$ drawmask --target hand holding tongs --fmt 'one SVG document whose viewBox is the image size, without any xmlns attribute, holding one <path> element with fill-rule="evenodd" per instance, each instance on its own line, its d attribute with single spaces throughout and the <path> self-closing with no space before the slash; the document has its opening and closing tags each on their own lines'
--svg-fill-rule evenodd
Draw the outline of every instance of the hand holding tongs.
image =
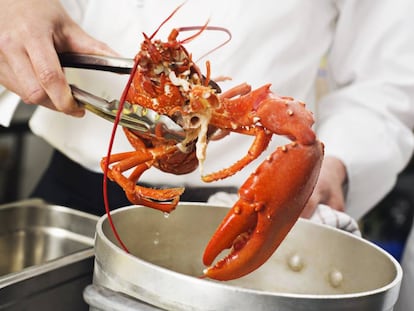
<svg viewBox="0 0 414 311">
<path fill-rule="evenodd" d="M 163 127 L 163 134 L 164 138 L 171 139 L 181 142 L 185 138 L 184 130 L 177 124 L 167 116 L 159 114 L 151 109 L 142 107 L 138 105 L 125 102 L 123 108 L 119 125 L 130 128 L 150 136 L 155 135 L 155 128 L 161 123 Z M 59 57 L 62 67 L 66 67 L 88 69 L 106 71 L 123 74 L 129 74 L 134 64 L 133 59 L 80 54 L 63 53 Z M 75 99 L 82 104 L 90 111 L 114 123 L 120 103 L 118 100 L 108 101 L 102 98 L 87 92 L 71 84 L 72 93 Z"/>
</svg>

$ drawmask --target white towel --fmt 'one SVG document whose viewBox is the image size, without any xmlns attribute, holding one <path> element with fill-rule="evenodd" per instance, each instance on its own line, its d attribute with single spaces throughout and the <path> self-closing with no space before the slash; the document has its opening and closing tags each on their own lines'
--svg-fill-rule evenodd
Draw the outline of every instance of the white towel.
<svg viewBox="0 0 414 311">
<path fill-rule="evenodd" d="M 347 214 L 346 213 L 335 210 L 328 206 L 320 203 L 314 213 L 310 219 L 312 222 L 323 224 L 343 230 L 349 232 L 358 236 L 361 236 L 361 234 L 357 221 Z"/>
</svg>

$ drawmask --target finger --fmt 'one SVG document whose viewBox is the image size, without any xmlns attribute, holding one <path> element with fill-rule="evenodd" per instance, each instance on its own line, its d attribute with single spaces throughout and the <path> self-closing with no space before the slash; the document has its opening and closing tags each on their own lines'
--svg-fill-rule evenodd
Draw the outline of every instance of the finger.
<svg viewBox="0 0 414 311">
<path fill-rule="evenodd" d="M 8 64 L 2 63 L 0 66 L 0 84 L 12 92 L 16 94 L 21 98 L 24 103 L 29 104 L 37 104 L 56 111 L 57 109 L 47 96 L 47 94 L 45 99 L 35 103 L 34 101 L 26 99 L 27 100 L 23 100 L 24 96 L 24 92 L 25 88 L 20 85 L 21 82 L 18 82 L 18 79 L 13 71 Z"/>
<path fill-rule="evenodd" d="M 304 208 L 301 214 L 301 217 L 306 218 L 311 218 L 314 213 L 317 207 L 317 206 L 320 202 L 320 197 L 318 193 L 316 192 L 314 192 L 309 199 Z"/>
<path fill-rule="evenodd" d="M 332 208 L 332 209 L 343 212 L 345 211 L 345 204 L 344 197 L 340 195 L 338 195 L 342 193 L 338 191 L 339 194 L 335 196 L 335 195 L 330 196 L 330 198 L 328 199 L 326 204 Z"/>
<path fill-rule="evenodd" d="M 5 58 L 1 53 L 0 56 L 0 85 L 13 92 L 19 95 L 20 96 L 21 91 L 19 87 L 18 86 L 17 79 L 13 71 L 5 59 Z"/>
<path fill-rule="evenodd" d="M 79 106 L 73 98 L 70 88 L 67 82 L 59 61 L 55 48 L 51 45 L 49 40 L 36 40 L 31 43 L 30 49 L 28 49 L 29 56 L 39 83 L 55 106 L 60 111 L 75 116 L 83 116 L 85 112 L 83 108 Z"/>
<path fill-rule="evenodd" d="M 18 95 L 19 94 L 22 100 L 26 103 L 33 104 L 39 104 L 49 99 L 47 94 L 40 84 L 36 76 L 29 59 L 27 54 L 23 53 L 16 53 L 9 61 L 13 70 L 14 75 L 17 86 L 15 87 L 19 89 Z"/>
<path fill-rule="evenodd" d="M 33 90 L 36 87 L 31 87 L 30 78 L 23 78 L 19 79 L 9 65 L 3 62 L 0 66 L 0 84 L 12 92 L 18 95 L 24 103 L 29 104 L 35 104 L 40 105 L 53 110 L 57 110 L 44 91 L 40 88 L 45 96 L 39 96 L 39 93 Z M 36 79 L 32 74 L 32 80 L 36 85 L 40 87 Z M 31 70 L 31 66 L 30 63 L 26 70 Z M 36 94 L 37 99 L 32 96 Z"/>
<path fill-rule="evenodd" d="M 33 103 L 37 104 L 47 98 L 47 94 L 43 90 L 38 82 L 33 70 L 26 51 L 15 44 L 11 43 L 3 46 L 2 49 L 3 51 L 1 59 L 1 65 L 2 71 L 7 71 L 7 73 L 3 73 L 4 80 L 6 80 L 8 88 L 12 88 L 22 99 L 24 101 L 28 103 Z M 9 74 L 10 76 L 4 75 Z"/>
</svg>

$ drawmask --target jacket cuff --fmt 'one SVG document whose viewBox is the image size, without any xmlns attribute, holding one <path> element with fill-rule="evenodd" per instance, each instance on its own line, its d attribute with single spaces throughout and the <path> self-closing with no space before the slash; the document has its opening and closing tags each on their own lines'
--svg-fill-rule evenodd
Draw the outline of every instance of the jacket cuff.
<svg viewBox="0 0 414 311">
<path fill-rule="evenodd" d="M 4 87 L 0 86 L 0 125 L 4 127 L 8 127 L 10 124 L 13 117 L 15 111 L 18 105 L 20 100 L 19 96 L 5 89 Z"/>
</svg>

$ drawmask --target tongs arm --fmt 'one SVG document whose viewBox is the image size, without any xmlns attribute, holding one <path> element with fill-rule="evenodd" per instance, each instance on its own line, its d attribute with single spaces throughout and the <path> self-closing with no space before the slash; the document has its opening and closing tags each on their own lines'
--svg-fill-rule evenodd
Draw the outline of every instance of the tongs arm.
<svg viewBox="0 0 414 311">
<path fill-rule="evenodd" d="M 180 143 L 185 137 L 184 130 L 167 116 L 161 115 L 150 109 L 144 108 L 138 105 L 133 105 L 125 101 L 121 116 L 119 120 L 119 125 L 138 131 L 142 134 L 150 136 L 155 136 L 161 133 L 163 138 L 174 140 Z M 114 122 L 116 118 L 120 102 L 116 100 L 109 101 L 85 91 L 73 85 L 70 85 L 74 98 L 88 110 L 109 121 Z"/>
</svg>

